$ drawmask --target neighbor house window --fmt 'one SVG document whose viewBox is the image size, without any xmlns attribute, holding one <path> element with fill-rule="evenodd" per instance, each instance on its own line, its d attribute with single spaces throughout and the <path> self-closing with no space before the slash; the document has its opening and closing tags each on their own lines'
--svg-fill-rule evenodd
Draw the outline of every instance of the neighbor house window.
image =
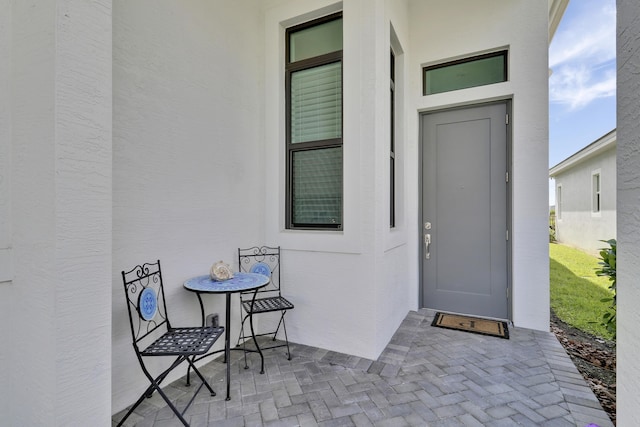
<svg viewBox="0 0 640 427">
<path fill-rule="evenodd" d="M 471 57 L 436 65 L 423 67 L 423 95 L 427 95 L 507 81 L 507 50 Z"/>
<path fill-rule="evenodd" d="M 558 185 L 556 189 L 556 216 L 557 220 L 563 219 L 562 218 L 562 186 Z"/>
<path fill-rule="evenodd" d="M 395 177 L 396 169 L 395 164 L 396 160 L 395 149 L 395 55 L 392 48 L 390 54 L 390 172 L 390 227 L 395 228 L 396 216 Z"/>
<path fill-rule="evenodd" d="M 601 210 L 601 176 L 600 171 L 596 171 L 592 173 L 592 213 L 599 213 Z"/>
<path fill-rule="evenodd" d="M 342 229 L 343 203 L 342 60 L 342 14 L 338 13 L 286 29 L 286 62 L 285 66 L 286 102 L 286 149 L 287 163 L 286 228 L 319 229 Z"/>
</svg>

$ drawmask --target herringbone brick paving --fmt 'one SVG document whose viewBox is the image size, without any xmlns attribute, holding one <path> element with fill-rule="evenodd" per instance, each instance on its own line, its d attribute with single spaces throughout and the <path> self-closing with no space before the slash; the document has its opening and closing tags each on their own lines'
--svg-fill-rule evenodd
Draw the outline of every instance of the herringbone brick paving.
<svg viewBox="0 0 640 427">
<path fill-rule="evenodd" d="M 232 352 L 231 401 L 224 400 L 225 365 L 217 361 L 210 362 L 201 370 L 219 394 L 215 398 L 202 391 L 184 416 L 192 426 L 336 426 L 389 426 L 580 426 L 595 423 L 602 427 L 613 425 L 595 397 L 553 334 L 511 327 L 509 340 L 432 327 L 433 311 L 421 310 L 409 313 L 379 358 L 375 361 L 312 347 L 293 344 L 291 362 L 278 349 L 265 352 L 265 375 L 259 375 L 258 356 L 250 354 L 250 369 L 245 370 L 242 352 Z M 130 416 L 125 425 L 141 427 L 181 426 L 179 420 L 156 393 Z M 191 391 L 182 379 L 165 387 L 168 394 L 182 408 Z M 114 415 L 113 426 L 124 416 L 124 411 Z"/>
</svg>

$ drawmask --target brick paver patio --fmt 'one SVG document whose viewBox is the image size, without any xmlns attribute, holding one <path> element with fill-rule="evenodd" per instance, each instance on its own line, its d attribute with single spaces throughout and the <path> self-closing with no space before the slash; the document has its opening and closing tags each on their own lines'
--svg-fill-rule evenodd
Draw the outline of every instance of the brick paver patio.
<svg viewBox="0 0 640 427">
<path fill-rule="evenodd" d="M 434 312 L 421 310 L 409 313 L 377 361 L 301 345 L 292 345 L 292 361 L 287 360 L 281 348 L 265 352 L 265 375 L 260 375 L 257 355 L 250 354 L 250 369 L 245 370 L 241 352 L 232 352 L 231 401 L 224 401 L 225 365 L 215 360 L 201 368 L 218 394 L 214 398 L 202 391 L 184 416 L 192 426 L 486 426 L 585 426 L 592 422 L 602 427 L 613 425 L 595 397 L 553 334 L 511 327 L 509 340 L 431 327 Z M 180 422 L 156 393 L 130 416 L 125 425 L 141 427 L 181 426 Z M 164 387 L 168 394 L 177 400 L 179 409 L 183 407 L 190 390 L 182 379 Z M 114 415 L 113 426 L 124 416 L 124 411 Z"/>
</svg>

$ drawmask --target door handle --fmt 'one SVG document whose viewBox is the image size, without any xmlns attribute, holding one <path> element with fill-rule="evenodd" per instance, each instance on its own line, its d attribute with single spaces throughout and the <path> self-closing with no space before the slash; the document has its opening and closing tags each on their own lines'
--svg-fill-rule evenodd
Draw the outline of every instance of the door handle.
<svg viewBox="0 0 640 427">
<path fill-rule="evenodd" d="M 431 234 L 424 233 L 425 255 L 425 259 L 430 259 L 430 250 L 431 238 Z"/>
</svg>

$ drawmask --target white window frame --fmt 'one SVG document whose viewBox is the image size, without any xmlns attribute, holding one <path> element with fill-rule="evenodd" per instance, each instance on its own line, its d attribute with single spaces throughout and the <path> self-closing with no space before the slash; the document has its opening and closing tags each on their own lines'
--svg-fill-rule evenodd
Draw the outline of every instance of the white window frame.
<svg viewBox="0 0 640 427">
<path fill-rule="evenodd" d="M 385 250 L 389 250 L 407 243 L 406 223 L 405 179 L 405 172 L 406 168 L 405 161 L 406 118 L 405 109 L 406 74 L 405 55 L 402 45 L 392 22 L 389 26 L 389 36 L 390 46 L 395 56 L 395 64 L 394 95 L 395 99 L 394 108 L 395 112 L 394 117 L 393 135 L 394 141 L 394 163 L 395 175 L 394 179 L 395 211 L 395 226 L 387 228 L 384 234 Z M 391 204 L 391 189 L 389 187 L 386 202 Z M 389 118 L 391 111 L 387 111 Z M 387 182 L 391 182 L 390 175 Z M 387 70 L 390 74 L 390 66 Z M 391 173 L 390 167 L 387 172 Z M 388 127 L 391 128 L 391 122 Z"/>
<path fill-rule="evenodd" d="M 315 57 L 308 58 L 294 62 L 290 62 L 287 48 L 285 56 L 286 102 L 285 116 L 286 128 L 286 184 L 285 227 L 290 230 L 318 230 L 331 231 L 344 229 L 344 187 L 341 193 L 340 219 L 333 225 L 329 223 L 295 223 L 294 218 L 294 184 L 293 157 L 294 153 L 308 151 L 335 148 L 339 148 L 343 157 L 343 128 L 339 137 L 325 140 L 300 142 L 293 144 L 290 132 L 291 109 L 290 86 L 292 77 L 295 72 L 313 69 L 322 66 L 339 63 L 342 71 L 343 59 L 343 50 L 320 55 Z M 338 19 L 343 22 L 342 10 L 331 14 L 294 25 L 285 30 L 285 42 L 288 47 L 289 36 L 302 28 L 311 28 Z M 341 74 L 341 111 L 343 111 L 344 105 L 343 95 L 344 85 Z M 341 166 L 342 170 L 342 180 L 344 183 L 344 159 Z M 340 126 L 344 126 L 343 119 Z"/>
<path fill-rule="evenodd" d="M 556 189 L 556 221 L 558 222 L 562 220 L 562 184 L 557 184 Z"/>
<path fill-rule="evenodd" d="M 600 217 L 602 210 L 602 178 L 601 169 L 597 169 L 591 172 L 591 189 L 590 193 L 591 197 L 591 213 L 593 217 Z"/>
<path fill-rule="evenodd" d="M 360 108 L 361 93 L 356 89 L 361 82 L 360 68 L 347 58 L 359 57 L 361 49 L 358 26 L 361 5 L 357 2 L 328 2 L 324 0 L 307 0 L 303 2 L 288 2 L 287 6 L 271 8 L 265 11 L 265 104 L 264 108 L 265 162 L 265 188 L 278 188 L 278 203 L 271 203 L 273 196 L 265 200 L 265 240 L 278 242 L 290 250 L 359 254 L 366 250 L 364 243 L 365 222 L 361 221 L 363 213 L 361 174 L 354 171 L 361 166 L 360 157 L 365 147 L 365 141 L 360 137 L 364 130 L 357 125 L 347 127 L 346 123 L 357 123 L 361 113 Z M 345 60 L 343 70 L 343 86 L 352 90 L 343 90 L 343 138 L 345 142 L 343 149 L 344 171 L 351 171 L 344 174 L 343 224 L 349 225 L 340 230 L 323 230 L 287 229 L 285 209 L 286 201 L 286 148 L 283 142 L 286 134 L 286 109 L 285 72 L 286 28 L 343 10 L 343 51 Z"/>
</svg>

